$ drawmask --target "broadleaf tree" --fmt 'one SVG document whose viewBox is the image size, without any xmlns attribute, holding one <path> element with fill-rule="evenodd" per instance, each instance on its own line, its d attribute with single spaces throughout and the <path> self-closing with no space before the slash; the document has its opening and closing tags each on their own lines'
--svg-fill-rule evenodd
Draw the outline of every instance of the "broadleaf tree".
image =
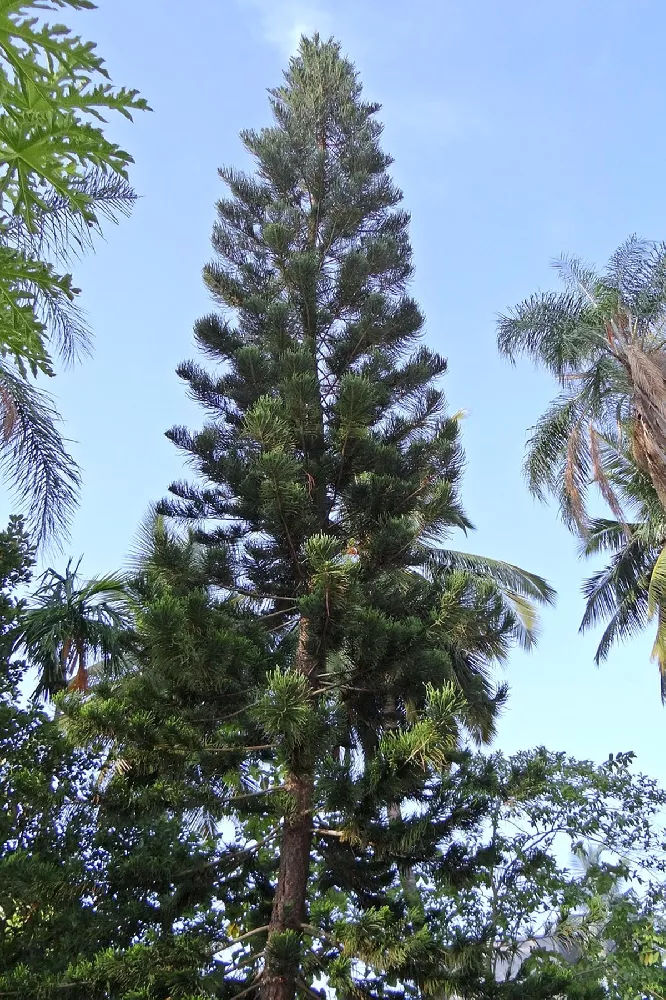
<svg viewBox="0 0 666 1000">
<path fill-rule="evenodd" d="M 451 972 L 456 996 L 524 998 L 562 996 L 627 998 L 661 993 L 666 982 L 666 957 L 663 837 L 665 794 L 654 779 L 634 772 L 634 753 L 614 753 L 600 765 L 541 748 L 507 757 L 501 753 L 471 755 L 452 768 L 446 788 L 454 801 L 483 803 L 479 822 L 452 836 L 475 872 L 472 878 L 453 886 L 444 869 L 435 872 L 422 896 L 451 955 L 460 955 Z"/>
</svg>

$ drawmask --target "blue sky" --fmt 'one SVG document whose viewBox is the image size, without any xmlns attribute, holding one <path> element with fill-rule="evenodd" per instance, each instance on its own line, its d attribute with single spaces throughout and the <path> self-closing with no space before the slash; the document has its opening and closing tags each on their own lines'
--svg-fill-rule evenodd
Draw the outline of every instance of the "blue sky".
<svg viewBox="0 0 666 1000">
<path fill-rule="evenodd" d="M 336 35 L 361 72 L 367 96 L 382 103 L 386 148 L 395 158 L 394 172 L 412 216 L 416 271 L 414 292 L 427 314 L 427 341 L 450 358 L 446 387 L 452 410 L 465 408 L 464 438 L 468 461 L 464 497 L 478 532 L 456 546 L 510 560 L 545 575 L 560 591 L 557 609 L 544 615 L 540 649 L 529 657 L 516 652 L 505 672 L 513 693 L 500 727 L 499 745 L 511 751 L 539 744 L 598 759 L 618 750 L 636 750 L 641 768 L 666 782 L 664 715 L 648 637 L 618 649 L 600 670 L 593 663 L 594 637 L 576 635 L 582 607 L 579 587 L 585 570 L 576 557 L 576 543 L 559 524 L 554 512 L 533 502 L 522 481 L 521 460 L 527 431 L 554 391 L 547 379 L 526 365 L 512 369 L 495 353 L 495 315 L 531 292 L 556 283 L 548 262 L 566 250 L 600 263 L 631 233 L 658 239 L 666 237 L 666 90 L 662 71 L 666 8 L 661 0 L 255 0 L 98 0 L 100 10 L 75 17 L 77 29 L 97 42 L 116 83 L 139 88 L 155 110 L 131 126 L 115 122 L 111 131 L 136 157 L 133 181 L 142 197 L 131 219 L 110 231 L 95 255 L 77 265 L 75 274 L 96 339 L 94 358 L 52 384 L 86 482 L 70 545 L 88 575 L 120 566 L 142 513 L 184 470 L 163 432 L 174 423 L 200 423 L 173 370 L 192 353 L 192 324 L 210 305 L 200 280 L 221 185 L 215 172 L 220 164 L 248 166 L 237 132 L 267 122 L 266 88 L 279 82 L 281 70 L 302 31 Z"/>
</svg>

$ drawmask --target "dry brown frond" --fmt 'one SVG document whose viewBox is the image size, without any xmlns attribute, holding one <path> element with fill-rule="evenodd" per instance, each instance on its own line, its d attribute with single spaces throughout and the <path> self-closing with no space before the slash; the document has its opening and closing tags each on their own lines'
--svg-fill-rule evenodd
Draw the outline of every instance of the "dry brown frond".
<svg viewBox="0 0 666 1000">
<path fill-rule="evenodd" d="M 645 418 L 637 406 L 632 433 L 632 449 L 637 463 L 642 470 L 649 476 L 662 505 L 666 510 L 666 454 L 663 447 L 659 444 Z"/>
<path fill-rule="evenodd" d="M 626 355 L 633 387 L 635 416 L 632 438 L 633 452 L 638 465 L 649 475 L 662 504 L 666 509 L 666 354 L 662 351 L 647 352 L 633 342 L 627 346 Z"/>
<path fill-rule="evenodd" d="M 625 350 L 626 359 L 629 367 L 634 392 L 644 397 L 646 403 L 662 420 L 666 421 L 666 356 L 663 351 L 646 351 L 636 343 L 629 343 Z"/>
<path fill-rule="evenodd" d="M 630 533 L 625 515 L 621 504 L 609 480 L 604 467 L 601 448 L 602 438 L 590 422 L 589 429 L 590 449 L 594 478 L 604 499 L 617 520 L 622 524 L 626 535 L 630 538 Z"/>
<path fill-rule="evenodd" d="M 565 467 L 565 490 L 570 502 L 571 512 L 575 522 L 582 534 L 586 534 L 588 529 L 584 502 L 577 481 L 577 471 L 580 466 L 581 449 L 582 441 L 579 421 L 572 428 L 568 440 Z"/>
</svg>

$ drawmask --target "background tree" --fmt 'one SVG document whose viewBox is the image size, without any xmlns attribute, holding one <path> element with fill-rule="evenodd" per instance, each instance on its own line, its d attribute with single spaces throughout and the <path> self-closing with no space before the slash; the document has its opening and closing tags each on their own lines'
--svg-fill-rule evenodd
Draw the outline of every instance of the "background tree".
<svg viewBox="0 0 666 1000">
<path fill-rule="evenodd" d="M 382 151 L 376 105 L 363 102 L 356 73 L 334 42 L 304 39 L 281 87 L 270 92 L 274 126 L 241 136 L 257 167 L 254 176 L 221 170 L 231 195 L 220 202 L 213 240 L 217 260 L 205 270 L 205 280 L 222 313 L 202 318 L 194 331 L 203 353 L 225 368 L 211 373 L 190 361 L 179 372 L 210 417 L 202 432 L 176 428 L 169 435 L 199 472 L 201 483 L 176 483 L 161 512 L 195 528 L 192 542 L 216 565 L 212 583 L 269 631 L 270 643 L 256 669 L 256 694 L 225 698 L 224 714 L 210 719 L 216 728 L 231 710 L 236 721 L 220 746 L 245 747 L 243 770 L 263 819 L 259 838 L 278 835 L 279 867 L 264 877 L 271 910 L 260 934 L 246 905 L 240 926 L 248 937 L 240 973 L 230 972 L 230 991 L 259 991 L 265 1000 L 284 1000 L 313 987 L 322 961 L 344 990 L 356 990 L 353 956 L 369 969 L 363 989 L 380 993 L 386 973 L 423 985 L 445 973 L 428 928 L 413 936 L 400 876 L 422 852 L 435 852 L 440 822 L 435 804 L 426 824 L 403 819 L 400 803 L 413 799 L 428 813 L 429 789 L 458 743 L 460 728 L 487 739 L 506 691 L 491 681 L 490 668 L 517 641 L 534 641 L 534 602 L 552 600 L 545 582 L 514 567 L 440 549 L 452 530 L 470 528 L 459 501 L 458 420 L 444 415 L 445 401 L 437 382 L 447 363 L 420 343 L 424 318 L 406 289 L 412 270 L 408 223 Z M 159 606 L 175 616 L 156 648 L 159 674 L 164 677 L 174 633 L 190 635 L 186 622 L 197 606 L 214 615 L 218 609 L 194 589 L 191 598 Z M 222 692 L 244 666 L 233 645 L 213 671 Z M 320 862 L 331 874 L 330 894 L 316 895 L 310 876 Z M 328 947 L 329 926 L 364 928 Z M 385 910 L 377 902 L 393 886 L 396 907 Z M 194 703 L 221 709 L 195 686 Z M 218 782 L 231 780 L 219 762 Z M 233 813 L 244 830 L 247 812 Z M 188 683 L 212 683 L 205 675 Z"/>
<path fill-rule="evenodd" d="M 104 735 L 77 747 L 63 727 L 34 705 L 26 706 L 19 693 L 28 670 L 36 665 L 13 656 L 16 630 L 22 630 L 23 614 L 31 615 L 17 595 L 29 580 L 33 553 L 19 520 L 0 534 L 0 790 L 4 807 L 0 816 L 0 994 L 7 997 L 53 1000 L 66 996 L 75 1000 L 162 1000 L 166 997 L 191 1000 L 217 996 L 214 973 L 215 929 L 220 919 L 212 904 L 222 896 L 215 889 L 218 876 L 214 840 L 193 825 L 191 816 L 173 800 L 167 809 L 155 804 L 155 790 L 125 783 L 121 766 L 114 770 Z"/>
<path fill-rule="evenodd" d="M 664 983 L 664 861 L 661 846 L 664 793 L 652 779 L 632 773 L 633 754 L 614 754 L 601 766 L 540 748 L 507 758 L 500 754 L 472 756 L 451 771 L 448 788 L 469 802 L 483 800 L 482 820 L 455 838 L 474 865 L 475 877 L 458 888 L 436 871 L 422 898 L 438 913 L 437 926 L 449 950 L 459 953 L 457 996 L 531 997 L 574 996 L 627 998 L 662 991 Z M 579 857 L 585 848 L 590 863 L 571 865 L 570 852 Z M 616 892 L 619 880 L 625 880 L 623 893 Z"/>
<path fill-rule="evenodd" d="M 565 523 L 583 539 L 585 555 L 611 549 L 614 562 L 584 585 L 587 602 L 583 628 L 611 615 L 596 658 L 604 658 L 614 639 L 628 635 L 659 610 L 660 623 L 654 651 L 664 681 L 666 659 L 661 620 L 666 602 L 662 565 L 656 559 L 663 548 L 662 533 L 666 495 L 666 361 L 663 333 L 666 304 L 666 246 L 630 238 L 612 257 L 604 274 L 598 274 L 575 258 L 564 258 L 555 265 L 566 284 L 565 292 L 534 295 L 498 321 L 499 350 L 512 360 L 524 352 L 558 379 L 562 392 L 536 424 L 528 445 L 525 467 L 529 488 L 538 498 L 555 497 Z M 595 483 L 600 499 L 610 507 L 613 522 L 592 516 L 589 509 L 589 488 Z"/>
<path fill-rule="evenodd" d="M 44 11 L 94 9 L 91 0 L 6 0 L 0 12 L 0 457 L 17 501 L 25 509 L 38 541 L 64 528 L 76 498 L 79 477 L 77 467 L 65 447 L 57 427 L 58 417 L 49 398 L 34 384 L 33 377 L 54 375 L 54 355 L 70 362 L 89 346 L 89 332 L 75 304 L 76 293 L 71 276 L 62 271 L 72 256 L 86 249 L 103 221 L 128 212 L 135 198 L 126 174 L 132 157 L 103 133 L 104 113 L 114 110 L 129 118 L 133 110 L 148 107 L 135 91 L 114 88 L 93 44 L 83 41 L 61 25 L 43 22 Z"/>
<path fill-rule="evenodd" d="M 385 800 L 383 767 L 404 787 L 419 769 L 405 762 L 405 734 L 389 734 L 369 771 L 360 770 L 352 786 L 336 772 L 326 776 L 338 796 L 314 814 L 314 838 L 306 948 L 301 952 L 301 994 L 317 989 L 322 977 L 341 994 L 381 995 L 387 987 L 400 996 L 426 996 L 435 990 L 462 997 L 624 998 L 662 985 L 660 917 L 663 904 L 663 860 L 659 822 L 666 796 L 651 779 L 632 774 L 632 754 L 618 754 L 601 767 L 542 750 L 505 757 L 444 749 L 452 763 L 428 783 L 428 800 L 389 823 L 374 804 Z M 261 628 L 231 598 L 214 598 L 194 583 L 205 578 L 195 545 L 174 544 L 161 534 L 161 554 L 139 583 L 145 598 L 140 661 L 122 677 L 103 681 L 85 698 L 73 691 L 64 704 L 71 731 L 83 746 L 105 741 L 102 822 L 115 828 L 137 816 L 175 815 L 205 836 L 209 854 L 181 864 L 177 900 L 198 900 L 199 967 L 190 970 L 201 996 L 234 996 L 257 989 L 256 966 L 266 949 L 280 844 L 280 806 L 270 807 L 283 793 L 270 745 L 243 746 L 239 723 L 253 718 L 233 711 L 241 687 L 246 699 L 264 668 Z M 607 857 L 586 873 L 569 868 L 566 851 L 584 842 L 602 846 Z M 91 982 L 109 966 L 121 982 L 125 958 L 117 954 L 112 967 L 92 957 L 84 967 Z M 620 876 L 641 890 L 612 901 L 607 888 Z M 169 955 L 181 931 L 169 922 L 161 939 L 162 955 Z M 145 948 L 147 981 L 161 969 L 158 949 Z M 415 891 L 410 899 L 401 874 L 408 871 Z M 172 899 L 173 888 L 155 904 L 155 914 Z M 343 801 L 350 793 L 357 799 L 353 814 Z M 272 960 L 286 961 L 288 940 Z M 427 730 L 420 725 L 420 744 L 425 755 Z M 171 863 L 165 882 L 179 870 Z M 135 970 L 134 989 L 144 982 Z"/>
<path fill-rule="evenodd" d="M 627 447 L 616 437 L 602 440 L 600 459 L 605 491 L 611 496 L 616 517 L 598 517 L 590 519 L 588 536 L 582 541 L 581 552 L 585 557 L 605 556 L 609 561 L 584 582 L 583 588 L 586 604 L 581 631 L 605 622 L 595 658 L 598 663 L 605 659 L 615 643 L 626 639 L 646 629 L 652 620 L 656 620 L 656 635 L 652 653 L 660 672 L 662 701 L 666 693 L 666 657 L 664 572 L 666 536 L 666 514 L 649 478 L 637 465 Z"/>
<path fill-rule="evenodd" d="M 130 646 L 132 617 L 124 581 L 119 576 L 106 576 L 79 583 L 78 564 L 73 570 L 70 561 L 62 575 L 50 568 L 42 575 L 39 587 L 25 608 L 12 633 L 14 648 L 23 652 L 40 676 L 34 696 L 50 698 L 68 686 L 85 691 L 88 686 L 88 669 L 92 662 L 105 671 L 119 669 Z"/>
<path fill-rule="evenodd" d="M 603 274 L 598 274 L 576 258 L 563 258 L 555 265 L 566 286 L 564 293 L 543 293 L 530 297 L 498 321 L 498 349 L 512 361 L 523 352 L 554 375 L 563 391 L 537 424 L 527 448 L 526 471 L 531 490 L 540 498 L 550 493 L 557 499 L 564 521 L 584 533 L 587 527 L 586 497 L 589 485 L 600 478 L 598 439 L 618 432 L 626 438 L 637 464 L 650 478 L 663 506 L 666 501 L 666 441 L 664 420 L 666 359 L 664 355 L 663 327 L 666 298 L 666 246 L 631 238 L 616 251 Z"/>
<path fill-rule="evenodd" d="M 134 652 L 116 675 L 101 675 L 91 690 L 60 693 L 60 726 L 35 709 L 21 710 L 7 688 L 1 704 L 4 735 L 0 784 L 7 803 L 0 838 L 0 988 L 5 995 L 55 1000 L 65 992 L 77 1000 L 152 1000 L 232 997 L 257 990 L 256 970 L 265 955 L 279 859 L 284 771 L 274 759 L 286 726 L 269 742 L 261 731 L 274 708 L 293 713 L 294 702 L 274 683 L 282 702 L 266 704 L 266 666 L 279 670 L 284 656 L 253 611 L 225 592 L 226 569 L 218 551 L 178 537 L 157 518 L 151 550 L 133 584 L 137 610 Z M 632 774 L 631 753 L 614 756 L 601 767 L 542 750 L 507 758 L 456 749 L 455 706 L 430 696 L 428 710 L 411 732 L 391 727 L 349 778 L 339 753 L 318 775 L 307 919 L 301 943 L 300 993 L 318 992 L 323 978 L 341 994 L 424 996 L 439 992 L 469 998 L 575 997 L 584 1000 L 631 997 L 661 986 L 663 863 L 659 822 L 666 796 L 651 779 Z M 605 849 L 587 873 L 569 869 L 566 851 L 584 841 Z M 426 794 L 399 815 L 387 816 L 386 800 L 422 786 Z M 608 889 L 620 876 L 636 888 L 615 901 Z M 9 600 L 6 637 L 24 612 Z M 328 721 L 344 736 L 336 701 L 330 699 Z M 283 940 L 272 961 L 284 961 L 297 942 Z M 11 667 L 17 680 L 25 665 Z"/>
</svg>

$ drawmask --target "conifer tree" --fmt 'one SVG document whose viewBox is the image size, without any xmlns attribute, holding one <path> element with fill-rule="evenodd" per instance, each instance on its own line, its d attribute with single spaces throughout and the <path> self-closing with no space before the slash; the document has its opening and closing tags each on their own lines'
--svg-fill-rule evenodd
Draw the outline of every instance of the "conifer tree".
<svg viewBox="0 0 666 1000">
<path fill-rule="evenodd" d="M 111 854 L 114 896 L 101 912 L 136 928 L 137 943 L 128 949 L 123 931 L 113 952 L 88 952 L 38 995 L 54 1000 L 65 987 L 102 1000 L 164 1000 L 165 995 L 187 1000 L 257 994 L 267 962 L 299 957 L 298 994 L 317 995 L 323 978 L 338 996 L 454 996 L 471 1000 L 574 997 L 578 1000 L 623 999 L 662 990 L 664 935 L 663 835 L 658 822 L 666 797 L 651 779 L 631 774 L 632 754 L 618 754 L 599 767 L 542 749 L 513 756 L 445 752 L 453 766 L 432 767 L 424 783 L 422 763 L 404 760 L 417 749 L 407 733 L 392 730 L 374 754 L 356 755 L 356 774 L 319 759 L 307 923 L 301 927 L 301 941 L 288 937 L 269 948 L 267 939 L 279 853 L 283 769 L 275 764 L 280 738 L 260 743 L 259 723 L 269 717 L 261 678 L 273 658 L 257 618 L 220 593 L 226 575 L 212 551 L 177 539 L 156 522 L 153 554 L 139 575 L 138 662 L 123 678 L 99 682 L 87 696 L 78 691 L 67 696 L 68 727 L 84 746 L 94 746 L 103 734 L 106 748 L 97 836 Z M 579 877 L 562 854 L 563 844 L 574 848 L 584 840 L 605 850 L 593 869 Z M 418 732 L 421 754 L 433 756 L 436 714 L 433 697 Z M 390 819 L 385 804 L 397 786 L 413 795 L 413 809 Z M 613 902 L 607 892 L 619 877 L 628 879 L 627 891 Z M 299 707 L 283 696 L 279 706 L 283 719 Z M 150 920 L 143 913 L 145 887 L 153 887 Z M 181 836 L 172 841 L 173 820 L 183 825 Z M 440 715 L 450 724 L 450 707 L 439 705 Z M 41 981 L 9 979 L 10 986 Z"/>
<path fill-rule="evenodd" d="M 134 1000 L 214 996 L 208 980 L 216 944 L 215 927 L 220 920 L 211 904 L 221 897 L 211 835 L 192 823 L 185 800 L 155 807 L 155 788 L 143 795 L 137 782 L 129 792 L 120 763 L 110 758 L 99 725 L 92 740 L 75 745 L 61 724 L 34 704 L 26 705 L 20 694 L 30 663 L 14 655 L 16 634 L 28 610 L 16 594 L 30 579 L 33 551 L 19 519 L 13 519 L 8 530 L 0 532 L 0 794 L 4 805 L 0 818 L 0 996 L 23 1000 Z M 63 600 L 63 622 L 72 624 L 67 602 Z M 101 685 L 97 701 L 98 718 L 105 696 Z"/>
<path fill-rule="evenodd" d="M 663 993 L 663 834 L 657 825 L 666 797 L 653 780 L 629 773 L 633 754 L 613 755 L 600 767 L 541 750 L 506 759 L 501 755 L 456 753 L 453 767 L 431 768 L 423 785 L 423 757 L 435 758 L 437 721 L 451 725 L 451 706 L 431 704 L 418 730 L 422 761 L 405 761 L 417 748 L 407 732 L 391 729 L 374 753 L 358 754 L 355 775 L 318 760 L 308 922 L 300 929 L 309 946 L 289 938 L 267 949 L 280 834 L 278 739 L 259 744 L 260 726 L 269 720 L 264 673 L 281 662 L 257 616 L 224 593 L 230 581 L 218 551 L 175 538 L 158 518 L 152 533 L 152 552 L 135 579 L 137 625 L 122 675 L 92 675 L 92 688 L 59 696 L 69 737 L 42 713 L 17 709 L 8 686 L 0 701 L 3 731 L 0 783 L 7 806 L 0 829 L 0 994 L 41 1000 L 205 1000 L 258 992 L 267 958 L 283 962 L 300 943 L 299 993 L 317 995 L 322 976 L 339 996 L 457 996 L 476 1000 L 571 997 L 580 1000 L 618 999 Z M 582 840 L 605 849 L 578 877 L 557 847 Z M 0 537 L 0 580 L 18 581 L 22 543 Z M 397 781 L 404 792 L 426 792 L 415 813 L 384 806 Z M 2 594 L 0 615 L 3 626 L 24 613 Z M 618 895 L 610 892 L 621 877 L 635 881 Z M 293 711 L 293 700 L 281 700 L 281 713 Z"/>
<path fill-rule="evenodd" d="M 70 893 L 56 908 L 58 883 L 44 883 L 29 844 L 15 865 L 10 816 L 0 865 L 23 876 L 6 895 L 11 906 L 0 994 L 49 1000 L 217 1000 L 322 997 L 324 983 L 340 998 L 428 997 L 613 997 L 615 968 L 635 990 L 662 984 L 657 974 L 642 978 L 635 942 L 659 957 L 663 939 L 649 906 L 620 913 L 623 953 L 611 968 L 597 960 L 592 932 L 585 978 L 538 959 L 518 982 L 496 983 L 491 970 L 519 933 L 551 905 L 594 898 L 569 883 L 552 856 L 518 835 L 510 842 L 492 826 L 497 817 L 528 817 L 570 835 L 615 832 L 620 849 L 646 830 L 662 798 L 652 788 L 542 754 L 508 761 L 469 756 L 462 744 L 489 739 L 506 691 L 490 673 L 517 641 L 529 648 L 535 637 L 534 603 L 553 597 L 545 582 L 512 566 L 444 548 L 452 531 L 470 528 L 459 499 L 461 456 L 457 419 L 448 417 L 438 381 L 446 362 L 419 343 L 424 320 L 406 288 L 412 271 L 407 221 L 379 144 L 378 106 L 363 103 L 356 73 L 335 42 L 304 39 L 282 86 L 271 94 L 275 126 L 243 137 L 258 166 L 253 177 L 223 170 L 231 196 L 220 203 L 214 241 L 218 258 L 205 275 L 221 311 L 196 325 L 200 347 L 222 369 L 211 373 L 191 362 L 180 370 L 210 417 L 201 433 L 170 432 L 200 473 L 197 484 L 178 483 L 147 531 L 130 586 L 133 612 L 114 673 L 56 696 L 71 748 L 51 721 L 35 715 L 37 740 L 57 739 L 60 795 L 54 814 L 43 794 L 50 758 L 40 773 L 34 825 L 50 861 L 65 860 Z M 487 891 L 507 868 L 498 906 Z"/>
<path fill-rule="evenodd" d="M 224 601 L 245 602 L 244 613 L 256 616 L 271 635 L 257 692 L 230 705 L 246 747 L 245 767 L 254 773 L 265 830 L 278 835 L 278 869 L 270 885 L 268 926 L 247 935 L 246 977 L 234 989 L 260 991 L 263 1000 L 285 1000 L 311 989 L 325 952 L 327 974 L 344 993 L 356 989 L 354 960 L 424 988 L 444 976 L 443 960 L 421 918 L 410 945 L 399 943 L 410 932 L 414 904 L 412 863 L 434 856 L 445 819 L 433 784 L 456 749 L 461 725 L 479 739 L 489 738 L 506 688 L 494 686 L 488 670 L 517 640 L 528 646 L 534 641 L 534 603 L 553 596 L 543 580 L 515 568 L 439 548 L 452 530 L 470 528 L 458 495 L 462 459 L 456 418 L 447 416 L 438 380 L 447 367 L 444 358 L 421 343 L 424 319 L 407 288 L 413 271 L 407 214 L 387 170 L 392 160 L 380 149 L 379 105 L 364 102 L 356 72 L 335 42 L 304 38 L 281 87 L 269 92 L 274 125 L 241 136 L 257 167 L 253 175 L 222 169 L 229 196 L 219 202 L 213 241 L 216 258 L 203 275 L 219 310 L 196 323 L 198 347 L 222 369 L 211 372 L 190 361 L 179 372 L 210 417 L 200 433 L 177 427 L 168 434 L 200 473 L 198 483 L 175 483 L 160 512 L 194 527 L 192 541 L 214 556 Z M 170 595 L 158 623 L 166 637 L 194 597 Z M 328 938 L 328 924 L 356 919 L 355 939 Z M 402 818 L 405 799 L 422 804 L 419 819 Z M 330 889 L 311 896 L 316 873 L 324 873 Z M 384 988 L 369 972 L 363 987 L 371 994 Z M 200 677 L 191 680 L 203 705 Z M 164 641 L 154 651 L 169 659 Z M 226 665 L 239 676 L 232 654 Z"/>
</svg>

